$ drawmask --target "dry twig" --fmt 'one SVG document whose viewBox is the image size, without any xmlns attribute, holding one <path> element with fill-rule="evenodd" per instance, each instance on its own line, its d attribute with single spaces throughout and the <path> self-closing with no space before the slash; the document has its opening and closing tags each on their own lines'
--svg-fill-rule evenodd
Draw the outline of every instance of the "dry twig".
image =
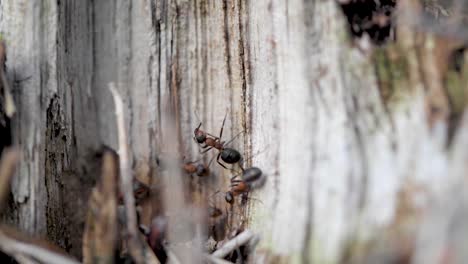
<svg viewBox="0 0 468 264">
<path fill-rule="evenodd" d="M 245 244 L 251 240 L 254 236 L 253 232 L 249 230 L 246 230 L 241 233 L 231 240 L 227 242 L 219 249 L 212 253 L 212 256 L 215 257 L 219 258 L 223 258 L 236 249 L 240 246 L 244 245 Z"/>
<path fill-rule="evenodd" d="M 232 264 L 232 262 L 227 261 L 223 259 L 214 257 L 214 256 L 207 254 L 204 255 L 204 256 L 207 261 L 214 264 Z"/>
<path fill-rule="evenodd" d="M 75 264 L 80 263 L 73 259 L 57 247 L 44 241 L 37 240 L 33 240 L 23 235 L 10 231 L 3 227 L 4 228 L 0 228 L 0 250 L 5 253 L 13 257 L 21 263 L 35 263 L 36 260 L 42 263 L 55 264 Z"/>
<path fill-rule="evenodd" d="M 10 188 L 10 182 L 12 177 L 13 177 L 16 165 L 19 159 L 19 153 L 16 149 L 8 148 L 4 150 L 0 163 L 0 212 L 3 208 L 3 206 L 8 196 Z"/>
<path fill-rule="evenodd" d="M 117 237 L 117 175 L 117 157 L 110 151 L 105 151 L 103 156 L 102 165 L 102 173 L 101 180 L 98 186 L 93 189 L 88 205 L 88 210 L 85 230 L 83 237 L 83 263 L 94 263 L 97 259 L 101 263 L 114 263 L 114 255 Z"/>
<path fill-rule="evenodd" d="M 122 99 L 115 87 L 114 83 L 110 83 L 109 88 L 112 94 L 114 100 L 117 125 L 118 141 L 119 150 L 118 150 L 120 165 L 120 187 L 124 197 L 124 201 L 126 218 L 126 227 L 128 238 L 128 246 L 131 254 L 136 263 L 144 263 L 145 256 L 145 252 L 143 252 L 142 243 L 139 239 L 138 235 L 136 215 L 135 200 L 133 195 L 132 176 L 128 158 L 128 148 L 124 117 L 124 112 Z"/>
</svg>

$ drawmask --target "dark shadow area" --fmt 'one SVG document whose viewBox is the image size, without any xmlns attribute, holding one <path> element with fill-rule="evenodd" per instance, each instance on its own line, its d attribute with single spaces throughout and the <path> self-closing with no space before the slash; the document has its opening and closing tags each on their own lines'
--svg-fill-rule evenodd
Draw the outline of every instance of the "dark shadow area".
<svg viewBox="0 0 468 264">
<path fill-rule="evenodd" d="M 379 1 L 369 0 L 343 0 L 339 2 L 347 19 L 350 31 L 353 36 L 358 38 L 362 37 L 364 33 L 367 33 L 374 44 L 381 45 L 392 39 L 393 39 L 392 32 L 392 15 L 396 7 L 396 0 L 383 0 Z"/>
</svg>

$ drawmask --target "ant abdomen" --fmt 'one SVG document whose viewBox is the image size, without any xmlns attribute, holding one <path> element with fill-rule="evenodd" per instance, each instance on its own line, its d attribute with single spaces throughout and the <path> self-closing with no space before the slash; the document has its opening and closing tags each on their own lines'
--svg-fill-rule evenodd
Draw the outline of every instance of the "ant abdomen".
<svg viewBox="0 0 468 264">
<path fill-rule="evenodd" d="M 232 148 L 226 148 L 222 150 L 221 155 L 221 159 L 225 162 L 229 164 L 233 164 L 239 162 L 241 159 L 241 154 L 236 150 Z"/>
<path fill-rule="evenodd" d="M 262 170 L 256 167 L 252 167 L 244 170 L 243 175 L 243 179 L 244 181 L 249 183 L 254 182 L 260 179 L 262 175 Z"/>
</svg>

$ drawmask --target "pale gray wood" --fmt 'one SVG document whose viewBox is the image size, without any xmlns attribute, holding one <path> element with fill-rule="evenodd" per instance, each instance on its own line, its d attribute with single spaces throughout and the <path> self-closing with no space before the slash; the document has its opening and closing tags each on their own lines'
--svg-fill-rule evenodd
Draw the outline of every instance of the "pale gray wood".
<svg viewBox="0 0 468 264">
<path fill-rule="evenodd" d="M 241 210 L 248 217 L 250 228 L 261 233 L 262 239 L 256 257 L 258 261 L 337 263 L 350 242 L 364 243 L 378 237 L 398 219 L 396 214 L 402 190 L 409 187 L 420 190 L 410 195 L 410 202 L 415 208 L 429 210 L 432 200 L 439 200 L 441 205 L 456 185 L 464 183 L 467 156 L 466 118 L 461 122 L 452 145 L 447 149 L 447 122 L 441 121 L 432 126 L 427 125 L 426 98 L 423 85 L 417 85 L 389 106 L 381 100 L 373 59 L 358 49 L 348 37 L 344 19 L 335 1 L 243 1 L 164 0 L 48 1 L 2 0 L 0 28 L 8 43 L 8 71 L 11 81 L 32 77 L 12 86 L 19 111 L 13 121 L 15 142 L 22 145 L 22 164 L 13 185 L 17 225 L 32 233 L 47 235 L 64 247 L 79 251 L 78 220 L 73 220 L 69 226 L 59 219 L 81 219 L 86 196 L 96 176 L 97 168 L 89 163 L 101 143 L 117 148 L 116 131 L 112 100 L 106 87 L 109 81 L 115 82 L 124 100 L 132 165 L 145 164 L 153 165 L 162 148 L 174 143 L 164 141 L 161 118 L 165 98 L 174 98 L 182 152 L 191 160 L 199 158 L 198 149 L 192 139 L 193 131 L 200 121 L 194 116 L 197 110 L 205 130 L 217 135 L 227 110 L 227 119 L 223 138 L 228 139 L 241 131 L 247 131 L 230 145 L 243 153 L 246 166 L 259 166 L 268 177 L 266 187 L 254 192 L 249 207 Z M 216 189 L 227 190 L 230 173 L 214 163 L 212 167 L 216 176 L 206 180 L 194 181 L 200 192 L 211 194 Z M 65 202 L 68 195 L 78 195 L 72 203 Z M 422 240 L 426 229 L 414 230 Z M 426 261 L 423 253 L 417 252 L 417 260 Z M 65 235 L 70 241 L 60 240 Z"/>
</svg>

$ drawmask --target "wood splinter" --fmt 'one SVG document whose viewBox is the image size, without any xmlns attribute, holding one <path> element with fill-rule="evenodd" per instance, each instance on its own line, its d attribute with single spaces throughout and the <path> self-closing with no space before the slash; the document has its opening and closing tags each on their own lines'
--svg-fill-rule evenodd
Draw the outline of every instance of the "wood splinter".
<svg viewBox="0 0 468 264">
<path fill-rule="evenodd" d="M 239 247 L 245 244 L 251 240 L 255 235 L 252 231 L 248 230 L 246 230 L 241 233 L 231 240 L 227 242 L 220 248 L 211 254 L 211 256 L 218 258 L 223 258 Z"/>
<path fill-rule="evenodd" d="M 214 264 L 233 264 L 232 262 L 224 260 L 224 259 L 214 257 L 214 256 L 207 254 L 204 255 L 204 256 L 207 261 Z"/>
</svg>

